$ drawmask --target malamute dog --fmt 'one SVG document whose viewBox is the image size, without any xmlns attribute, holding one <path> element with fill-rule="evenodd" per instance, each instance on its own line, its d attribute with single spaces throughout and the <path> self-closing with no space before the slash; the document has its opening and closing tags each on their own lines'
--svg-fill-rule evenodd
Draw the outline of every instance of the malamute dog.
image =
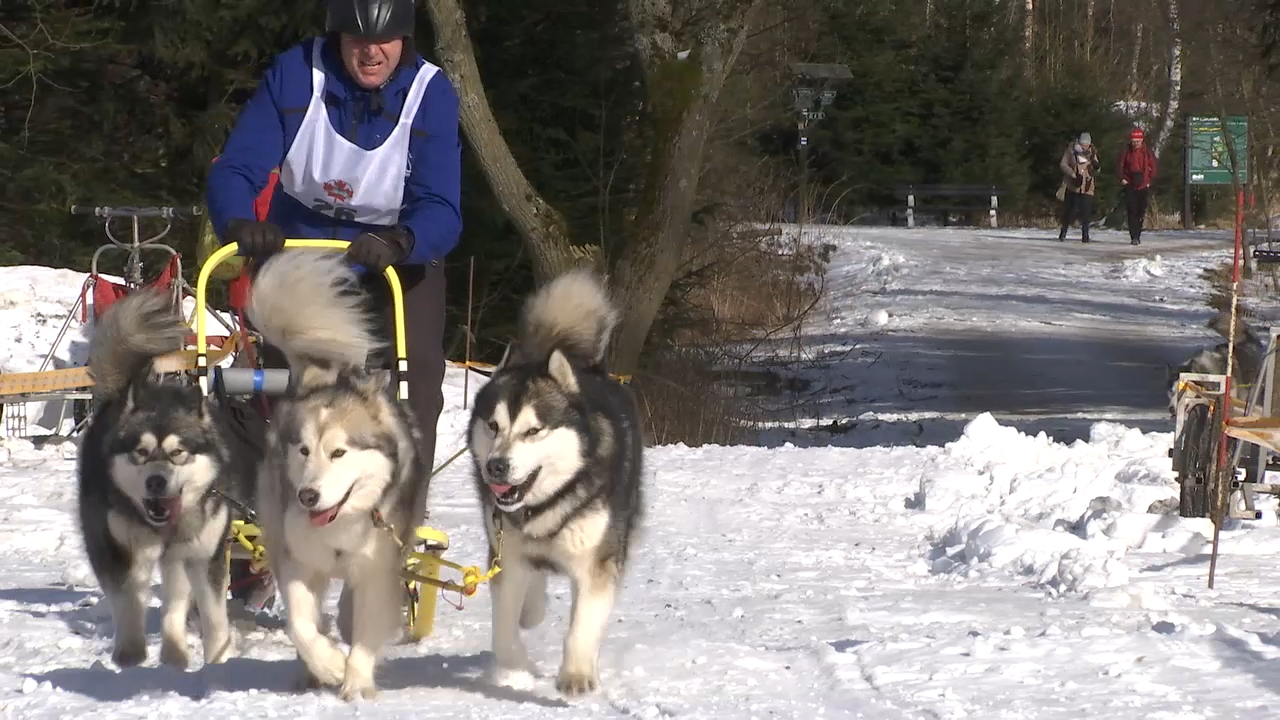
<svg viewBox="0 0 1280 720">
<path fill-rule="evenodd" d="M 245 501 L 257 463 L 256 448 L 240 441 L 213 399 L 205 400 L 196 384 L 186 380 L 164 380 L 154 377 L 151 365 L 155 357 L 181 349 L 188 330 L 166 293 L 140 289 L 113 304 L 101 317 L 90 342 L 88 365 L 94 381 L 95 408 L 78 456 L 79 522 L 87 557 L 110 606 L 115 627 L 113 661 L 121 667 L 141 664 L 148 656 L 144 625 L 154 567 L 160 563 L 164 601 L 160 662 L 185 669 L 189 663 L 186 622 L 193 597 L 200 614 L 204 663 L 221 663 L 230 655 L 225 544 L 230 518 L 227 496 Z"/>
<path fill-rule="evenodd" d="M 404 593 L 399 574 L 402 563 L 398 541 L 408 544 L 425 511 L 431 459 L 420 456 L 421 432 L 409 410 L 388 393 L 388 371 L 366 371 L 367 356 L 379 346 L 354 272 L 340 254 L 311 250 L 288 250 L 265 262 L 256 277 L 248 315 L 266 341 L 283 351 L 292 375 L 287 395 L 276 402 L 267 434 L 267 447 L 257 491 L 259 517 L 269 561 L 287 611 L 288 632 L 304 668 L 301 680 L 304 687 L 341 686 L 339 695 L 346 700 L 375 695 L 374 668 L 381 651 L 402 626 Z M 338 616 L 339 634 L 351 647 L 347 656 L 320 630 L 320 604 L 333 577 L 345 580 Z"/>
<path fill-rule="evenodd" d="M 1252 391 L 1250 385 L 1258 380 L 1266 352 L 1266 343 L 1243 318 L 1237 317 L 1235 336 L 1232 379 L 1233 397 L 1246 402 Z M 1169 368 L 1167 380 L 1170 415 L 1177 413 L 1177 382 L 1181 373 L 1225 374 L 1230 342 L 1222 342 L 1211 348 L 1203 348 L 1178 366 Z M 1221 312 L 1206 324 L 1226 340 L 1231 337 L 1229 313 Z M 1273 410 L 1280 410 L 1277 404 L 1280 394 L 1272 400 Z"/>
<path fill-rule="evenodd" d="M 535 627 L 545 616 L 546 573 L 567 574 L 572 586 L 572 616 L 556 687 L 567 696 L 592 692 L 600 685 L 596 659 L 641 515 L 642 440 L 634 401 L 628 389 L 609 377 L 604 366 L 605 354 L 617 317 L 604 288 L 592 274 L 579 270 L 562 275 L 526 300 L 517 344 L 477 395 L 469 427 L 469 444 L 490 547 L 490 560 L 500 551 L 502 571 L 492 580 L 492 638 L 498 682 L 510 672 L 531 670 L 519 629 Z"/>
</svg>

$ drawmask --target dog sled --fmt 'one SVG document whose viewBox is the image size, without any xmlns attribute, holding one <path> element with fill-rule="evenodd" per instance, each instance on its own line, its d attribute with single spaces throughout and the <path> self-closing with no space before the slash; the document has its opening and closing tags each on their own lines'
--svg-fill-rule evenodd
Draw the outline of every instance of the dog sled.
<svg viewBox="0 0 1280 720">
<path fill-rule="evenodd" d="M 1277 351 L 1280 346 L 1280 327 L 1268 327 L 1262 357 L 1252 378 L 1237 371 L 1243 369 L 1232 342 L 1236 332 L 1243 246 L 1242 200 L 1238 196 L 1228 344 L 1232 346 L 1224 373 L 1180 373 L 1174 387 L 1175 430 L 1170 456 L 1179 487 L 1179 516 L 1211 519 L 1214 529 L 1207 587 L 1213 589 L 1220 533 L 1227 520 L 1259 520 L 1263 515 L 1257 504 L 1258 495 L 1280 496 L 1280 482 L 1268 482 L 1268 470 L 1280 470 L 1280 379 L 1277 375 Z M 1280 251 L 1254 250 L 1250 261 L 1256 265 L 1280 265 Z"/>
<path fill-rule="evenodd" d="M 72 436 L 84 428 L 91 414 L 93 380 L 86 367 L 51 369 L 57 350 L 76 320 L 91 325 L 118 300 L 139 289 L 158 289 L 169 294 L 175 310 L 195 332 L 187 336 L 184 348 L 156 359 L 156 371 L 194 377 L 205 396 L 213 394 L 218 402 L 257 410 L 261 420 L 269 422 L 267 399 L 288 387 L 288 369 L 261 369 L 256 347 L 260 340 L 245 324 L 251 280 L 234 243 L 217 248 L 201 246 L 203 260 L 194 289 L 184 279 L 181 253 L 164 241 L 174 221 L 201 216 L 201 207 L 120 207 L 75 205 L 69 212 L 101 219 L 110 242 L 98 248 L 92 257 L 90 272 L 37 371 L 0 374 L 0 398 L 8 434 L 26 434 L 26 402 L 60 402 L 74 405 Z M 487 571 L 450 561 L 443 556 L 449 548 L 449 535 L 436 527 L 416 527 L 413 547 L 402 548 L 402 576 L 406 597 L 406 624 L 409 637 L 417 641 L 433 632 L 437 596 L 450 591 L 468 598 L 500 571 L 500 552 Z M 238 511 L 226 541 L 230 593 L 252 610 L 269 609 L 275 595 L 265 548 L 253 509 L 231 498 Z M 393 267 L 385 271 L 394 303 L 396 367 L 392 369 L 398 401 L 408 401 L 402 289 Z M 229 314 L 211 311 L 208 300 L 211 279 L 228 280 Z M 335 240 L 288 240 L 285 247 L 335 251 L 345 250 L 348 242 Z M 102 272 L 102 260 L 108 253 L 124 251 L 125 256 L 119 280 Z M 147 237 L 142 234 L 143 220 L 164 220 L 163 228 Z M 123 239 L 112 224 L 121 220 L 130 222 L 130 234 Z M 143 260 L 156 256 L 163 260 L 158 272 Z M 191 314 L 181 312 L 187 299 L 195 301 Z M 224 332 L 210 334 L 210 321 L 218 323 Z M 454 571 L 458 579 L 442 578 L 444 568 Z M 459 458 L 461 450 L 444 464 Z"/>
<path fill-rule="evenodd" d="M 402 547 L 401 577 L 405 591 L 406 629 L 410 640 L 418 641 L 433 633 L 437 596 L 450 591 L 466 598 L 475 595 L 479 587 L 500 572 L 501 542 L 488 570 L 462 565 L 443 558 L 449 547 L 449 534 L 436 528 L 421 525 L 415 529 L 413 547 Z M 259 368 L 257 362 L 241 362 L 239 357 L 227 366 L 218 364 L 220 349 L 212 347 L 208 333 L 208 292 L 211 279 L 220 265 L 238 257 L 236 243 L 230 243 L 212 252 L 200 268 L 195 287 L 193 374 L 203 394 L 225 404 L 250 398 L 263 399 L 284 393 L 289 383 L 289 369 Z M 245 586 L 272 587 L 267 550 L 261 541 L 262 532 L 252 508 L 235 502 L 242 516 L 233 520 L 227 543 L 227 568 L 233 595 Z M 394 313 L 394 347 L 396 356 L 391 383 L 399 402 L 408 402 L 407 355 L 402 288 L 394 268 L 387 268 L 385 275 L 390 289 Z M 285 248 L 305 248 L 320 251 L 342 251 L 349 245 L 348 241 L 321 239 L 289 239 Z M 246 341 L 240 347 L 251 352 L 259 338 L 243 324 L 248 292 L 232 299 L 233 310 L 241 320 L 240 331 Z M 461 450 L 431 473 L 437 473 L 462 454 Z M 444 567 L 456 572 L 457 579 L 442 578 Z M 258 609 L 265 609 L 272 599 L 260 596 Z M 247 268 L 238 276 L 247 282 Z"/>
<path fill-rule="evenodd" d="M 53 368 L 56 354 L 74 323 L 92 324 L 115 302 L 129 293 L 142 288 L 159 289 L 170 294 L 176 312 L 180 312 L 184 301 L 194 295 L 194 290 L 184 281 L 181 255 L 172 245 L 162 242 L 168 235 L 175 220 L 187 220 L 201 216 L 201 208 L 164 206 L 124 207 L 72 205 L 70 214 L 91 216 L 102 221 L 109 242 L 96 249 L 91 259 L 90 271 L 47 352 L 36 370 L 0 374 L 0 403 L 3 407 L 6 436 L 28 435 L 27 403 L 58 403 L 58 417 L 52 422 L 56 432 L 64 425 L 70 406 L 72 427 L 68 435 L 76 435 L 88 420 L 93 381 L 85 367 Z M 240 347 L 242 336 L 220 317 L 215 316 L 228 332 L 208 339 L 216 349 L 209 360 L 220 363 Z M 195 351 L 179 351 L 166 356 L 157 364 L 165 372 L 195 370 Z M 102 271 L 107 254 L 124 254 L 119 281 Z M 153 234 L 143 236 L 143 220 L 163 220 L 165 225 Z M 129 228 L 127 236 L 113 228 L 113 222 L 127 221 Z M 143 260 L 158 256 L 162 261 L 158 272 Z"/>
</svg>

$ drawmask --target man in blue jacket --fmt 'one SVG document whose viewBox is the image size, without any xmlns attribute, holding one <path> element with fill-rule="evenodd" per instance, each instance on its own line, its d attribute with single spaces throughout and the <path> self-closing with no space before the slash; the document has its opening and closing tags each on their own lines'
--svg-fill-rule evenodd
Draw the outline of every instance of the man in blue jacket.
<svg viewBox="0 0 1280 720">
<path fill-rule="evenodd" d="M 285 238 L 333 238 L 349 240 L 348 260 L 364 269 L 364 284 L 382 310 L 388 332 L 393 311 L 382 271 L 394 265 L 404 288 L 410 405 L 423 426 L 426 458 L 434 457 L 436 423 L 442 408 L 443 342 L 445 311 L 444 258 L 457 244 L 461 230 L 458 98 L 447 76 L 413 49 L 414 0 L 328 0 L 326 35 L 302 42 L 277 57 L 243 111 L 208 175 L 207 204 L 215 234 L 258 263 L 282 249 Z M 253 204 L 277 167 L 279 174 L 264 220 L 256 217 Z M 277 349 L 263 347 L 264 366 L 288 367 Z"/>
</svg>

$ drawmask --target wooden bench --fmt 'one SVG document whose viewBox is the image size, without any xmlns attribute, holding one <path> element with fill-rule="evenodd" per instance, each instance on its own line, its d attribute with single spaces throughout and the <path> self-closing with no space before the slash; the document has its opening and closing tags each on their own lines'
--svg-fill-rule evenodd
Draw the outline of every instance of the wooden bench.
<svg viewBox="0 0 1280 720">
<path fill-rule="evenodd" d="M 999 197 L 1005 193 L 993 185 L 939 184 L 912 184 L 896 185 L 895 196 L 904 199 L 906 204 L 906 223 L 909 228 L 915 227 L 915 211 L 920 210 L 944 213 L 942 224 L 946 225 L 946 212 L 969 212 L 987 208 L 991 228 L 998 228 L 998 219 Z M 919 198 L 941 198 L 951 200 L 950 204 L 920 206 L 917 202 Z M 978 198 L 989 199 L 989 204 L 962 204 L 961 199 Z"/>
</svg>

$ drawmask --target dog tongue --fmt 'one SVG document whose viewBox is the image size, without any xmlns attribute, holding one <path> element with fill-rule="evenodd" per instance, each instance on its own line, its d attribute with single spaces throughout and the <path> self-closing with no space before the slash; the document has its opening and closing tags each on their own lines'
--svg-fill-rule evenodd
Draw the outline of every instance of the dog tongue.
<svg viewBox="0 0 1280 720">
<path fill-rule="evenodd" d="M 513 486 L 509 484 L 490 484 L 489 486 L 493 492 L 497 495 L 502 495 L 510 491 Z"/>
<path fill-rule="evenodd" d="M 314 511 L 310 512 L 310 521 L 313 526 L 320 527 L 328 525 L 335 520 L 341 507 L 341 503 L 327 510 L 318 512 Z"/>
<path fill-rule="evenodd" d="M 166 525 L 171 526 L 176 525 L 180 517 L 182 509 L 182 501 L 179 495 L 174 497 L 163 498 L 158 502 L 166 509 L 167 513 Z"/>
</svg>

